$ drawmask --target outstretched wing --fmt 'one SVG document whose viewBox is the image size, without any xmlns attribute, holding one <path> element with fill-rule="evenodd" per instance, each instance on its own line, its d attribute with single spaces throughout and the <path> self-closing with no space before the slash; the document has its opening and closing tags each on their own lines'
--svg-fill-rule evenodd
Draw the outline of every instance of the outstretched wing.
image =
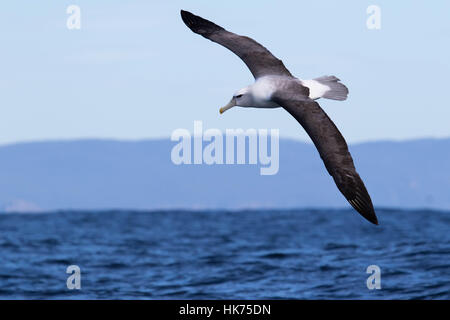
<svg viewBox="0 0 450 320">
<path fill-rule="evenodd" d="M 230 32 L 212 22 L 195 15 L 187 11 L 181 10 L 181 16 L 184 23 L 194 32 L 229 49 L 242 59 L 249 68 L 255 79 L 267 75 L 275 75 L 292 76 L 281 61 L 274 56 L 264 47 L 251 38 L 245 36 L 241 36 Z"/>
<path fill-rule="evenodd" d="M 363 217 L 374 224 L 378 224 L 378 222 L 371 199 L 359 175 L 356 171 L 352 158 L 345 140 L 335 125 L 319 105 L 318 103 L 310 99 L 298 100 L 291 100 L 285 92 L 280 92 L 273 95 L 272 99 L 286 110 L 301 124 L 308 134 L 319 152 L 327 170 L 334 180 L 338 188 L 355 210 L 359 212 Z"/>
</svg>

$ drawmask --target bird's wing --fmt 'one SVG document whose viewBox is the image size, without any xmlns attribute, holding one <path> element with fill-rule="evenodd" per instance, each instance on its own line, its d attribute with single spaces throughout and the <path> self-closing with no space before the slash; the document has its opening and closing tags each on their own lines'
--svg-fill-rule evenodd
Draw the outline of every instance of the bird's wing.
<svg viewBox="0 0 450 320">
<path fill-rule="evenodd" d="M 195 15 L 187 11 L 181 10 L 181 16 L 184 23 L 194 32 L 229 49 L 242 59 L 249 68 L 255 79 L 265 75 L 273 75 L 292 76 L 281 61 L 274 56 L 264 47 L 251 38 L 245 36 L 241 36 L 230 32 L 212 22 Z"/>
<path fill-rule="evenodd" d="M 334 180 L 338 188 L 355 210 L 359 212 L 362 216 L 374 224 L 378 223 L 371 199 L 359 175 L 356 171 L 352 158 L 345 140 L 335 125 L 318 103 L 310 99 L 299 100 L 287 91 L 280 90 L 272 95 L 272 100 L 281 106 L 291 114 L 304 128 L 312 140 L 318 150 L 327 170 Z"/>
</svg>

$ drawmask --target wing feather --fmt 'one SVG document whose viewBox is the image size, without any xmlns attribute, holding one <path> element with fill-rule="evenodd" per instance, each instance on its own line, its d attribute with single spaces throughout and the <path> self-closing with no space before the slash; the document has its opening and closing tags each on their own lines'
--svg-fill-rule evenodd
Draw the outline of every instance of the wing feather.
<svg viewBox="0 0 450 320">
<path fill-rule="evenodd" d="M 266 75 L 275 75 L 292 76 L 284 65 L 282 61 L 273 56 L 266 48 L 254 40 L 248 37 L 238 35 L 228 31 L 212 22 L 181 9 L 181 16 L 183 21 L 193 32 L 198 34 L 229 49 L 243 60 L 255 78 L 255 79 Z"/>
<path fill-rule="evenodd" d="M 378 225 L 378 222 L 370 196 L 362 180 L 356 170 L 346 142 L 342 135 L 332 121 L 323 110 L 318 103 L 310 99 L 298 100 L 293 100 L 288 98 L 285 92 L 274 93 L 272 99 L 286 110 L 301 124 L 312 140 L 318 151 L 324 163 L 327 170 L 334 180 L 338 188 L 354 209 L 370 222 Z"/>
</svg>

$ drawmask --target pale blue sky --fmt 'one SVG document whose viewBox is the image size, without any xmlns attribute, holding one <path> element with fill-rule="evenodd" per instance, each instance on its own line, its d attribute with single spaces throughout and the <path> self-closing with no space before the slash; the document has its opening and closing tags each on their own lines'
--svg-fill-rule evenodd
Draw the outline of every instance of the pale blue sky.
<svg viewBox="0 0 450 320">
<path fill-rule="evenodd" d="M 351 90 L 347 102 L 322 101 L 321 105 L 336 123 L 349 142 L 385 139 L 408 139 L 422 137 L 450 137 L 450 104 L 448 100 L 450 72 L 450 1 L 247 1 L 159 1 L 121 1 L 63 0 L 57 1 L 11 1 L 0 4 L 0 36 L 2 43 L 0 54 L 0 144 L 50 139 L 93 138 L 141 139 L 169 136 L 175 128 L 186 128 L 193 131 L 193 120 L 203 120 L 204 128 L 280 128 L 280 136 L 307 140 L 306 134 L 284 110 L 233 109 L 220 117 L 218 110 L 236 90 L 252 82 L 253 78 L 243 63 L 228 50 L 193 33 L 185 27 L 179 16 L 179 10 L 183 8 L 216 22 L 234 32 L 253 37 L 282 59 L 294 75 L 305 79 L 331 74 L 338 76 Z M 366 8 L 372 4 L 380 5 L 382 12 L 382 30 L 367 30 L 366 25 Z M 81 6 L 81 30 L 67 30 L 66 25 L 66 9 L 71 3 Z"/>
</svg>

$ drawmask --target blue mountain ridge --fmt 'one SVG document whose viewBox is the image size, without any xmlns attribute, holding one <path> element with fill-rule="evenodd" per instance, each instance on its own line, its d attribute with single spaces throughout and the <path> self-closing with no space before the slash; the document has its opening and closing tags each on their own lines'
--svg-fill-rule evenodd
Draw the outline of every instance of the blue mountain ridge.
<svg viewBox="0 0 450 320">
<path fill-rule="evenodd" d="M 171 160 L 171 150 L 177 143 L 168 139 L 134 141 L 92 140 L 57 141 L 25 143 L 0 146 L 0 210 L 5 211 L 32 211 L 70 209 L 94 210 L 107 209 L 211 209 L 349 207 L 328 174 L 316 150 L 312 144 L 291 140 L 281 139 L 279 149 L 279 171 L 276 175 L 260 176 L 260 165 L 175 165 Z M 399 142 L 383 141 L 349 145 L 357 170 L 363 179 L 376 207 L 421 208 L 450 209 L 450 139 L 423 139 Z"/>
</svg>

